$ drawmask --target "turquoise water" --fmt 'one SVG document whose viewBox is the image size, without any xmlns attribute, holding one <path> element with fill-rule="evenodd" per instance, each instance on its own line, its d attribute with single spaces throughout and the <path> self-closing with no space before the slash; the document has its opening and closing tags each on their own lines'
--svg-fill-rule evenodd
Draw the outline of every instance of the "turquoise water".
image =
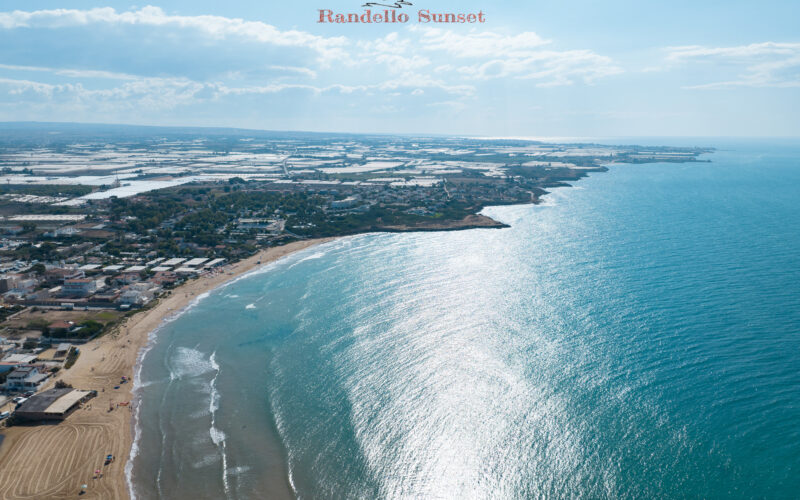
<svg viewBox="0 0 800 500">
<path fill-rule="evenodd" d="M 362 235 L 311 248 L 216 291 L 160 330 L 142 366 L 138 449 L 132 473 L 137 498 L 264 498 L 295 494 L 302 498 L 712 498 L 797 497 L 800 485 L 800 144 L 788 142 L 720 141 L 712 163 L 617 166 L 550 195 L 542 206 L 489 207 L 484 213 L 510 224 L 508 229 L 435 233 Z"/>
</svg>

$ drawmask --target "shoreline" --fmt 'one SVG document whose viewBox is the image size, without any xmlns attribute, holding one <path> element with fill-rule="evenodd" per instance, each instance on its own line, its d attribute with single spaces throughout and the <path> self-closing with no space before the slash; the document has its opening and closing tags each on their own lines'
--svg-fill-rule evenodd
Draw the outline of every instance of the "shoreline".
<svg viewBox="0 0 800 500">
<path fill-rule="evenodd" d="M 64 380 L 78 389 L 98 389 L 98 397 L 88 403 L 90 411 L 79 410 L 57 425 L 15 426 L 0 433 L 0 500 L 37 497 L 62 498 L 75 496 L 82 484 L 90 485 L 83 497 L 94 498 L 135 499 L 132 477 L 132 461 L 137 451 L 135 447 L 140 431 L 137 424 L 141 362 L 152 347 L 161 326 L 177 318 L 211 291 L 228 285 L 256 270 L 299 251 L 346 237 L 374 233 L 431 232 L 507 228 L 511 225 L 496 220 L 482 213 L 487 206 L 504 206 L 492 203 L 461 219 L 410 226 L 383 226 L 348 234 L 302 240 L 261 250 L 252 256 L 185 283 L 159 299 L 155 306 L 128 319 L 115 330 L 83 345 L 79 359 L 69 371 L 63 370 L 40 390 L 51 388 L 57 380 Z M 102 427 L 100 443 L 114 447 L 87 451 L 88 445 L 78 439 L 76 449 L 66 450 L 59 429 L 75 434 Z M 115 461 L 103 470 L 102 478 L 93 482 L 92 471 L 99 467 L 98 458 L 110 453 L 115 456 Z M 47 470 L 46 482 L 27 476 L 28 469 L 42 468 L 43 463 L 54 466 L 58 461 L 57 471 Z M 527 202 L 507 205 L 539 205 L 550 191 L 544 191 Z M 129 402 L 128 407 L 105 411 L 104 407 L 115 402 Z M 132 382 L 114 389 L 123 374 Z M 39 454 L 51 452 L 58 447 L 51 460 L 42 460 Z M 574 187 L 566 182 L 549 188 Z M 287 480 L 290 491 L 294 491 L 290 476 Z M 20 482 L 30 489 L 18 490 Z M 14 460 L 25 465 L 12 466 Z"/>
<path fill-rule="evenodd" d="M 296 252 L 337 239 L 330 237 L 298 241 L 262 250 L 252 256 L 181 285 L 159 299 L 155 306 L 131 317 L 114 330 L 81 346 L 81 354 L 73 367 L 52 378 L 43 389 L 49 388 L 60 379 L 80 389 L 95 389 L 99 395 L 60 423 L 53 425 L 19 425 L 3 430 L 0 451 L 0 499 L 9 499 L 39 497 L 69 497 L 77 495 L 82 484 L 89 485 L 83 498 L 132 498 L 133 487 L 129 479 L 135 442 L 137 407 L 114 405 L 135 402 L 140 364 L 161 326 L 179 316 L 206 293 L 230 283 L 259 268 Z M 109 465 L 101 468 L 103 456 L 113 454 L 116 460 Z M 93 480 L 93 471 L 99 467 L 104 471 L 101 478 Z M 133 383 L 118 384 L 122 376 L 128 377 Z M 32 468 L 43 472 L 38 477 L 30 477 Z M 44 461 L 41 453 L 46 453 L 50 456 Z"/>
<path fill-rule="evenodd" d="M 483 208 L 461 219 L 410 226 L 383 226 L 356 233 L 294 241 L 284 245 L 264 249 L 247 258 L 225 266 L 218 271 L 186 282 L 160 298 L 153 307 L 131 317 L 112 331 L 81 346 L 81 354 L 73 367 L 50 379 L 39 391 L 51 388 L 57 380 L 63 380 L 79 389 L 96 389 L 99 395 L 87 404 L 89 411 L 80 409 L 56 425 L 20 425 L 3 430 L 0 437 L 0 500 L 37 497 L 62 498 L 75 496 L 83 483 L 90 486 L 82 497 L 127 500 L 135 499 L 132 476 L 132 460 L 136 455 L 136 445 L 139 433 L 137 422 L 141 363 L 155 341 L 160 327 L 177 318 L 211 291 L 232 283 L 261 267 L 300 251 L 345 237 L 374 233 L 433 232 L 478 229 L 503 229 L 511 226 L 483 214 Z M 86 433 L 87 428 L 99 435 L 89 444 L 79 440 L 73 443 L 62 435 Z M 43 461 L 57 469 L 48 471 L 47 479 L 30 478 L 29 469 L 42 468 Z M 113 454 L 116 460 L 108 467 L 101 467 L 98 457 Z M 527 202 L 510 205 L 538 205 L 546 191 Z M 51 452 L 58 447 L 51 460 L 42 461 L 40 453 Z M 99 467 L 103 470 L 102 479 L 93 480 L 93 471 Z M 125 407 L 104 410 L 120 402 L 130 403 Z M 130 384 L 118 385 L 122 376 L 128 377 Z M 101 449 L 89 450 L 91 444 L 107 446 Z M 295 491 L 288 477 L 288 488 Z M 17 462 L 24 465 L 13 466 L 9 463 Z M 566 183 L 557 187 L 573 187 Z M 72 444 L 72 449 L 63 449 Z"/>
</svg>

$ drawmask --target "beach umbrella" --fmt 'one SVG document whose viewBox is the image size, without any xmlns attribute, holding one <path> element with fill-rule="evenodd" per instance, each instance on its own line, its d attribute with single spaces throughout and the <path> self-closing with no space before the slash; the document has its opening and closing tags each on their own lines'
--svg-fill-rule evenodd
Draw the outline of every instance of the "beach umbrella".
<svg viewBox="0 0 800 500">
<path fill-rule="evenodd" d="M 87 489 L 88 485 L 84 484 L 80 487 L 83 489 Z"/>
</svg>

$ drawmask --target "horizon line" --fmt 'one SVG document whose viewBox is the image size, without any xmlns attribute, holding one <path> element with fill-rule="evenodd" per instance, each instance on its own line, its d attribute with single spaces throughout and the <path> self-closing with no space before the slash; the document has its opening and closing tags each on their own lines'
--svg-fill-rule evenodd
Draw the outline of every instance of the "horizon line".
<svg viewBox="0 0 800 500">
<path fill-rule="evenodd" d="M 67 125 L 86 126 L 131 127 L 177 129 L 222 130 L 252 132 L 285 133 L 345 135 L 400 136 L 440 137 L 473 139 L 480 140 L 515 140 L 536 142 L 562 140 L 583 141 L 624 138 L 691 139 L 767 139 L 800 140 L 800 136 L 785 136 L 763 135 L 758 136 L 738 135 L 613 135 L 605 136 L 573 136 L 557 135 L 549 136 L 513 134 L 505 136 L 481 134 L 455 134 L 415 132 L 365 132 L 331 131 L 262 129 L 249 127 L 202 125 L 170 125 L 126 123 L 83 122 L 61 121 L 10 120 L 0 122 L 0 126 L 18 124 L 63 126 Z"/>
</svg>

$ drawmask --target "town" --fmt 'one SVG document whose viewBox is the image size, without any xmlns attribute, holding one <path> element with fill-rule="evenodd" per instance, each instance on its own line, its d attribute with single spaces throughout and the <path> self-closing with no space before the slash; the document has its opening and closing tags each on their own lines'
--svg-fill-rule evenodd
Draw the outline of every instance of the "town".
<svg viewBox="0 0 800 500">
<path fill-rule="evenodd" d="M 60 127 L 43 125 L 34 133 L 9 127 L 0 140 L 0 321 L 0 420 L 19 408 L 19 417 L 43 418 L 42 407 L 62 407 L 59 418 L 86 401 L 92 391 L 55 387 L 54 376 L 74 364 L 85 342 L 114 331 L 132 315 L 151 307 L 186 281 L 225 272 L 227 266 L 266 248 L 306 239 L 380 231 L 451 230 L 506 226 L 478 213 L 487 205 L 535 203 L 551 188 L 563 186 L 590 173 L 605 171 L 611 163 L 695 162 L 706 149 L 547 143 L 519 140 L 436 137 L 375 136 L 221 130 L 83 126 Z M 54 392 L 31 402 L 25 399 L 40 390 L 64 392 L 68 401 L 56 401 Z"/>
</svg>

